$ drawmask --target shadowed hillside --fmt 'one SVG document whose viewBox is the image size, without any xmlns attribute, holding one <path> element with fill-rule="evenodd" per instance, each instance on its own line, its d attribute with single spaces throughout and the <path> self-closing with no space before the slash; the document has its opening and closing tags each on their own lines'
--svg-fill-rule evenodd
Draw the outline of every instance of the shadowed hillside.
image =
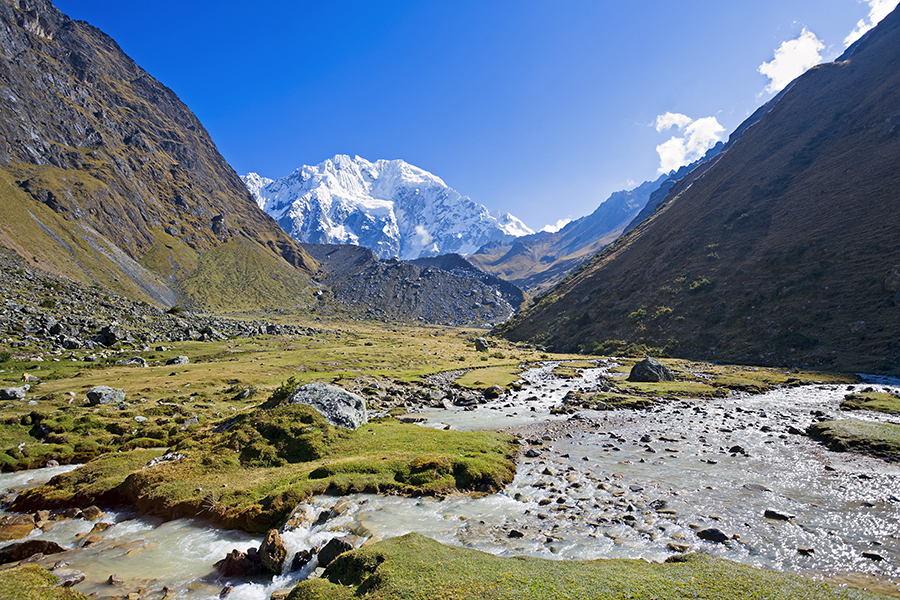
<svg viewBox="0 0 900 600">
<path fill-rule="evenodd" d="M 560 350 L 611 351 L 639 350 L 642 345 L 689 357 L 769 364 L 808 364 L 820 367 L 900 373 L 900 210 L 900 12 L 895 11 L 835 62 L 811 69 L 775 100 L 766 114 L 723 151 L 702 174 L 674 187 L 654 214 L 501 330 L 511 339 L 542 342 Z"/>
</svg>

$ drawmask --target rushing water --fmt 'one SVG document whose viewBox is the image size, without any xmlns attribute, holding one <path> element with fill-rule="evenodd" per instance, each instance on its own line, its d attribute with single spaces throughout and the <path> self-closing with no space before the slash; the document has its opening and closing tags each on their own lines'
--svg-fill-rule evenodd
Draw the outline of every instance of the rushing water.
<svg viewBox="0 0 900 600">
<path fill-rule="evenodd" d="M 839 418 L 891 419 L 874 413 L 844 413 L 838 406 L 851 385 L 807 386 L 713 400 L 667 402 L 645 411 L 583 412 L 575 417 L 549 415 L 568 390 L 594 389 L 606 369 L 587 369 L 582 377 L 571 381 L 553 377 L 551 364 L 525 373 L 528 386 L 493 403 L 466 410 L 424 410 L 425 425 L 463 429 L 492 429 L 548 422 L 545 438 L 522 441 L 535 451 L 521 461 L 514 482 L 501 493 L 474 499 L 463 495 L 442 499 L 354 495 L 346 511 L 320 525 L 308 525 L 283 533 L 289 552 L 320 546 L 332 537 L 350 532 L 379 539 L 415 531 L 443 542 L 503 555 L 528 555 L 561 559 L 640 558 L 659 561 L 686 547 L 755 566 L 845 582 L 857 575 L 880 581 L 880 589 L 900 596 L 900 467 L 873 459 L 832 452 L 804 436 L 792 434 L 819 419 Z M 260 600 L 308 575 L 315 563 L 300 572 L 250 583 L 217 580 L 211 565 L 232 549 L 258 546 L 261 539 L 241 532 L 215 530 L 202 522 L 183 519 L 167 523 L 110 512 L 103 520 L 116 522 L 89 548 L 65 554 L 65 560 L 89 575 L 77 590 L 110 593 L 106 580 L 113 572 L 132 586 L 152 592 L 166 586 L 179 598 L 215 598 L 226 584 L 235 585 L 228 597 L 238 600 Z M 80 544 L 93 525 L 83 520 L 57 522 L 39 535 L 69 546 Z M 312 523 L 338 499 L 322 497 L 305 507 Z M 696 533 L 714 526 L 732 538 L 721 544 L 700 540 Z M 31 474 L 0 475 L 0 488 L 22 486 Z M 872 382 L 876 389 L 900 390 L 896 379 Z M 764 517 L 765 511 L 775 511 L 791 520 Z M 62 469 L 42 470 L 46 479 Z"/>
</svg>

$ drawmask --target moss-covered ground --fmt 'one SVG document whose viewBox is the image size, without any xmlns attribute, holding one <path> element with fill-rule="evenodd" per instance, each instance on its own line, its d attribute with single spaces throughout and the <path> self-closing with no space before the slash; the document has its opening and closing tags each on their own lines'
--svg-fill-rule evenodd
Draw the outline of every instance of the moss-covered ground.
<svg viewBox="0 0 900 600">
<path fill-rule="evenodd" d="M 785 574 L 766 571 L 700 554 L 687 555 L 674 562 L 655 564 L 638 560 L 556 561 L 526 557 L 504 558 L 469 549 L 445 546 L 417 534 L 408 534 L 342 555 L 325 570 L 324 578 L 305 581 L 292 591 L 289 600 L 363 599 L 380 600 L 411 598 L 422 600 L 447 600 L 477 598 L 520 600 L 576 599 L 605 600 L 634 599 L 677 600 L 699 599 L 722 600 L 822 600 L 884 598 L 863 591 L 836 587 Z"/>
</svg>

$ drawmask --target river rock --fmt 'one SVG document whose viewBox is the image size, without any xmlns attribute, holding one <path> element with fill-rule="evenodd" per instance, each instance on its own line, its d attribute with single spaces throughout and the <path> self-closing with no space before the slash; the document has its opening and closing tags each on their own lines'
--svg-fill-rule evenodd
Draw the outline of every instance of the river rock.
<svg viewBox="0 0 900 600">
<path fill-rule="evenodd" d="M 81 510 L 82 518 L 91 521 L 96 521 L 104 516 L 104 512 L 96 506 L 92 505 L 88 507 Z"/>
<path fill-rule="evenodd" d="M 318 553 L 318 567 L 326 567 L 338 556 L 343 553 L 352 550 L 354 547 L 355 536 L 347 536 L 332 538 Z"/>
<path fill-rule="evenodd" d="M 0 564 L 4 564 L 23 560 L 35 554 L 41 553 L 45 555 L 65 552 L 67 549 L 54 542 L 46 540 L 27 540 L 29 541 L 14 543 L 0 549 Z"/>
<path fill-rule="evenodd" d="M 284 563 L 287 556 L 287 551 L 284 542 L 276 529 L 270 529 L 258 550 L 258 554 L 263 567 L 271 573 L 277 575 L 281 574 Z"/>
<path fill-rule="evenodd" d="M 53 575 L 57 578 L 56 586 L 61 587 L 71 587 L 85 580 L 86 576 L 83 572 L 71 569 L 57 569 L 53 571 Z"/>
<path fill-rule="evenodd" d="M 122 402 L 126 399 L 126 394 L 124 390 L 101 385 L 93 387 L 87 392 L 87 396 L 90 406 L 95 406 Z"/>
<path fill-rule="evenodd" d="M 330 424 L 350 429 L 356 429 L 368 421 L 365 399 L 358 395 L 347 391 L 339 387 L 321 383 L 311 383 L 299 387 L 288 400 L 289 404 L 301 403 L 310 405 L 320 412 Z"/>
<path fill-rule="evenodd" d="M 291 565 L 291 571 L 296 571 L 300 570 L 308 564 L 315 556 L 310 550 L 305 549 L 295 553 Z"/>
<path fill-rule="evenodd" d="M 498 398 L 503 394 L 504 390 L 501 386 L 494 385 L 484 390 L 483 394 L 486 399 L 494 399 Z"/>
<path fill-rule="evenodd" d="M 775 520 L 788 521 L 794 518 L 792 515 L 788 515 L 772 510 L 764 510 L 764 518 Z"/>
<path fill-rule="evenodd" d="M 649 382 L 674 381 L 674 376 L 670 369 L 654 358 L 648 357 L 633 366 L 628 377 L 628 381 L 637 382 Z"/>
<path fill-rule="evenodd" d="M 697 535 L 700 539 L 717 543 L 723 543 L 730 538 L 722 531 L 716 528 L 708 528 L 697 532 Z"/>
<path fill-rule="evenodd" d="M 16 539 L 20 539 L 28 535 L 36 526 L 35 521 L 32 515 L 24 514 L 5 515 L 0 520 L 0 541 L 6 541 Z"/>
<path fill-rule="evenodd" d="M 28 385 L 24 385 L 20 387 L 16 387 L 0 388 L 0 400 L 20 400 L 25 398 L 30 386 Z"/>
<path fill-rule="evenodd" d="M 246 552 L 242 552 L 236 549 L 234 549 L 223 559 L 214 564 L 215 569 L 221 574 L 226 577 L 247 577 L 259 574 L 264 571 L 256 548 L 251 548 Z"/>
<path fill-rule="evenodd" d="M 169 366 L 174 365 L 185 365 L 190 363 L 190 359 L 186 356 L 181 355 L 170 359 L 166 361 L 165 365 Z"/>
</svg>

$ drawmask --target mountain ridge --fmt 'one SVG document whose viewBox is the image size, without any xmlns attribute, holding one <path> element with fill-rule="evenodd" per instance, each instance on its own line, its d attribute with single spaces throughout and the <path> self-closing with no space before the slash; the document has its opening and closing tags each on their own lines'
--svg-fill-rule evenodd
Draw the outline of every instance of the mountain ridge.
<svg viewBox="0 0 900 600">
<path fill-rule="evenodd" d="M 895 234 L 900 225 L 895 191 L 900 185 L 900 95 L 900 12 L 894 10 L 844 60 L 815 67 L 800 77 L 703 170 L 677 183 L 651 216 L 498 331 L 511 338 L 547 344 L 558 350 L 665 352 L 687 357 L 757 364 L 811 366 L 859 371 L 900 373 L 900 293 L 900 241 Z"/>
</svg>

